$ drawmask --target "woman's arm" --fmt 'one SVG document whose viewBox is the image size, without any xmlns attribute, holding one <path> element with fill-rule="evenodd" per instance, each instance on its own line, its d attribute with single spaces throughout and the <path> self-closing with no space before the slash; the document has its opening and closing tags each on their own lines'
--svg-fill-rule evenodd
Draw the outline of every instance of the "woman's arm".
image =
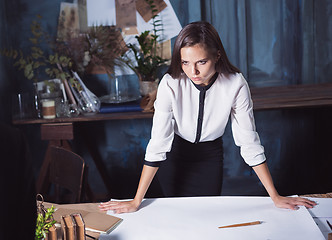
<svg viewBox="0 0 332 240">
<path fill-rule="evenodd" d="M 143 168 L 137 191 L 134 199 L 130 201 L 125 201 L 121 202 L 115 201 L 110 201 L 99 204 L 99 208 L 104 211 L 111 210 L 112 210 L 116 213 L 118 213 L 133 212 L 137 210 L 143 199 L 156 173 L 158 169 L 158 167 L 153 167 L 145 165 L 144 164 Z"/>
<path fill-rule="evenodd" d="M 316 204 L 316 203 L 307 199 L 299 197 L 283 197 L 279 195 L 273 183 L 273 181 L 267 165 L 268 164 L 264 163 L 257 166 L 253 167 L 254 170 L 257 175 L 264 186 L 266 190 L 276 206 L 282 208 L 286 208 L 294 210 L 298 210 L 298 206 L 304 206 L 308 208 L 313 208 Z"/>
</svg>

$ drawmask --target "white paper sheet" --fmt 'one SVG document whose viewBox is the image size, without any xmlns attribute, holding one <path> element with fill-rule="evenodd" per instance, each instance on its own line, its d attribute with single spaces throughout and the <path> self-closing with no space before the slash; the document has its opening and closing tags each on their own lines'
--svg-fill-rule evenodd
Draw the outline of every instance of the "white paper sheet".
<svg viewBox="0 0 332 240">
<path fill-rule="evenodd" d="M 326 240 L 328 239 L 328 234 L 331 233 L 332 233 L 332 231 L 327 222 L 328 220 L 331 225 L 332 223 L 332 217 L 326 218 L 328 217 L 318 218 L 315 217 L 313 218 L 319 228 L 324 236 Z"/>
<path fill-rule="evenodd" d="M 101 25 L 105 26 L 116 25 L 116 17 L 115 0 L 88 0 L 86 1 L 87 7 L 87 17 L 88 25 L 89 27 L 93 26 L 97 26 Z"/>
<path fill-rule="evenodd" d="M 192 198 L 172 198 L 150 199 L 145 200 L 142 204 L 142 208 L 138 212 L 117 215 L 124 219 L 123 223 L 108 236 L 104 235 L 99 239 L 104 240 L 108 239 L 125 240 L 131 239 L 140 240 L 173 240 L 182 239 L 200 240 L 205 239 L 210 240 L 225 239 L 229 240 L 236 239 L 248 239 L 252 240 L 261 239 L 276 239 L 280 240 L 285 239 L 317 240 L 324 239 L 324 237 L 307 210 L 303 207 L 296 211 L 276 208 L 270 198 L 266 197 L 194 197 Z M 218 226 L 255 221 L 257 220 L 265 222 L 259 225 L 234 228 L 218 229 Z"/>
<path fill-rule="evenodd" d="M 328 239 L 328 234 L 332 232 L 332 230 L 328 225 L 326 221 L 327 219 L 332 225 L 332 198 L 308 198 L 318 203 L 317 204 L 314 208 L 308 210 L 311 215 L 316 223 L 323 234 L 326 240 Z"/>
<path fill-rule="evenodd" d="M 332 198 L 307 198 L 313 201 L 317 202 L 317 205 L 313 208 L 308 210 L 313 217 L 332 217 Z"/>
</svg>

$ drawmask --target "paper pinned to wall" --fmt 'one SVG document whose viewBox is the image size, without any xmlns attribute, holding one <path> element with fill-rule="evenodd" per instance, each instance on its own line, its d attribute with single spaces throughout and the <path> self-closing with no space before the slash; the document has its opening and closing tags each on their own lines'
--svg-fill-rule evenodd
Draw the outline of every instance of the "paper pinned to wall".
<svg viewBox="0 0 332 240">
<path fill-rule="evenodd" d="M 78 5 L 73 3 L 70 3 L 62 2 L 60 6 L 60 12 L 59 16 L 57 34 L 58 38 L 62 39 L 66 39 L 70 37 L 72 37 L 79 33 L 80 29 L 79 20 L 78 9 Z"/>
<path fill-rule="evenodd" d="M 119 1 L 121 0 L 115 0 L 116 6 L 116 23 L 117 27 L 121 28 L 124 33 L 127 34 L 138 34 L 137 28 L 136 13 L 136 7 L 135 0 L 129 0 L 123 1 L 125 0 Z"/>
<path fill-rule="evenodd" d="M 116 7 L 115 0 L 86 0 L 87 8 L 87 18 L 88 26 L 104 25 L 105 26 L 113 25 L 117 25 L 116 12 Z M 162 40 L 165 41 L 177 36 L 182 28 L 180 23 L 171 4 L 169 0 L 164 0 L 167 6 L 159 13 L 159 18 L 162 20 L 163 28 Z M 146 31 L 153 31 L 152 19 L 146 22 L 143 18 L 136 10 L 136 20 L 138 33 Z M 135 32 L 131 32 L 131 34 L 136 34 Z"/>
<path fill-rule="evenodd" d="M 150 7 L 146 0 L 137 0 L 136 3 L 136 8 L 137 10 L 146 22 L 147 22 L 152 18 L 153 14 Z M 153 8 L 157 11 L 154 14 L 158 14 L 167 6 L 164 0 L 154 0 L 153 4 L 155 7 Z"/>
<path fill-rule="evenodd" d="M 116 25 L 116 15 L 115 0 L 87 0 L 87 16 L 88 26 L 97 26 L 101 25 L 105 26 Z"/>
<path fill-rule="evenodd" d="M 162 41 L 165 41 L 170 39 L 178 35 L 182 28 L 182 27 L 171 4 L 169 0 L 164 0 L 167 5 L 167 7 L 159 13 L 159 16 L 162 21 L 163 26 Z M 137 12 L 136 14 L 138 31 L 141 32 L 147 31 L 152 31 L 153 27 L 152 22 L 152 18 L 150 21 L 146 22 L 145 21 L 139 13 Z"/>
<path fill-rule="evenodd" d="M 87 25 L 90 26 L 102 25 L 105 26 L 113 25 L 117 25 L 117 18 L 121 17 L 116 15 L 116 4 L 115 0 L 86 0 L 87 18 Z M 182 27 L 171 4 L 169 0 L 164 0 L 164 2 L 167 6 L 162 8 L 158 15 L 158 19 L 162 20 L 163 27 L 163 31 L 160 32 L 160 37 L 159 41 L 164 43 L 163 50 L 167 56 L 171 56 L 171 50 L 170 39 L 177 36 L 180 31 L 181 31 Z M 153 31 L 152 18 L 147 23 L 136 9 L 136 16 L 137 32 L 135 27 L 129 27 L 128 31 L 123 31 L 124 40 L 127 44 L 131 43 L 137 45 L 138 45 L 137 41 L 135 36 L 145 31 Z M 132 74 L 134 73 L 130 68 L 124 66 L 120 67 L 115 67 L 115 75 Z M 126 4 L 132 2 L 129 0 L 124 1 L 126 2 L 118 1 L 122 4 Z M 134 60 L 134 56 L 129 54 L 128 57 Z M 79 1 L 84 2 L 85 0 L 81 0 Z M 123 14 L 122 17 L 125 17 Z"/>
<path fill-rule="evenodd" d="M 80 31 L 82 32 L 86 32 L 88 30 L 87 21 L 87 10 L 86 1 L 88 0 L 76 0 L 78 7 L 79 23 L 80 27 Z"/>
</svg>

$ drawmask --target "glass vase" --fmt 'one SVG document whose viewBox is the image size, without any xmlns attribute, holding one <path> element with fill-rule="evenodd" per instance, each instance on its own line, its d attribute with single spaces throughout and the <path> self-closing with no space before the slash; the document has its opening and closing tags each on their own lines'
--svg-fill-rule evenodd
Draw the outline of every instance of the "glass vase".
<svg viewBox="0 0 332 240">
<path fill-rule="evenodd" d="M 73 73 L 74 76 L 78 81 L 81 87 L 77 88 L 71 86 L 74 95 L 78 103 L 78 107 L 79 107 L 81 112 L 83 115 L 94 114 L 98 113 L 100 108 L 101 103 L 98 97 L 93 93 L 89 90 L 80 78 L 77 73 Z"/>
</svg>

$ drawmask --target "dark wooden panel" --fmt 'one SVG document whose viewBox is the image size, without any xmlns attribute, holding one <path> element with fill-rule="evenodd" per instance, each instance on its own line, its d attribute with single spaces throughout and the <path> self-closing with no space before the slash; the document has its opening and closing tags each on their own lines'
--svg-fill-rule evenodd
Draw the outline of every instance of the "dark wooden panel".
<svg viewBox="0 0 332 240">
<path fill-rule="evenodd" d="M 280 109 L 288 108 L 303 107 L 325 106 L 332 105 L 332 86 L 331 82 L 326 84 L 321 84 L 299 85 L 291 85 L 275 87 L 253 88 L 252 87 L 251 92 L 255 110 Z"/>
<path fill-rule="evenodd" d="M 13 120 L 13 124 L 31 124 L 50 123 L 58 123 L 79 122 L 84 122 L 97 121 L 116 120 L 135 119 L 139 119 L 152 118 L 153 114 L 154 113 L 148 112 L 150 113 L 140 112 L 124 112 L 120 113 L 115 113 L 101 114 L 89 115 L 87 116 L 81 115 L 77 117 L 70 118 L 66 118 L 44 119 L 29 119 Z"/>
<path fill-rule="evenodd" d="M 71 140 L 74 138 L 73 131 L 73 124 L 71 123 L 55 123 L 53 124 L 41 124 L 41 139 L 44 140 Z"/>
</svg>

